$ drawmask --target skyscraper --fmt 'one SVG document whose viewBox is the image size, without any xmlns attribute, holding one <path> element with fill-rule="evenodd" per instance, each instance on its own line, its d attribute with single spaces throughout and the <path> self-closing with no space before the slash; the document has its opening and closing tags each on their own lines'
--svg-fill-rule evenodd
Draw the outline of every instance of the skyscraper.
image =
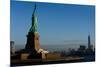
<svg viewBox="0 0 100 67">
<path fill-rule="evenodd" d="M 88 49 L 91 49 L 91 46 L 90 35 L 88 35 Z"/>
<path fill-rule="evenodd" d="M 15 48 L 14 41 L 10 41 L 10 50 L 11 48 L 10 52 L 11 50 L 11 55 L 15 54 Z"/>
</svg>

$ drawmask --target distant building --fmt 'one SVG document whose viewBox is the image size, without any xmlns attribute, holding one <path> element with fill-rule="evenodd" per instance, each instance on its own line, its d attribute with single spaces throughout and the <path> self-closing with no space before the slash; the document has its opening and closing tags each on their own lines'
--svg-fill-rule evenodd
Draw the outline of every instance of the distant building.
<svg viewBox="0 0 100 67">
<path fill-rule="evenodd" d="M 91 42 L 90 35 L 88 35 L 88 46 L 87 50 L 89 51 L 93 51 L 93 45 L 91 45 Z"/>
<path fill-rule="evenodd" d="M 80 45 L 80 49 L 79 47 L 78 51 L 83 52 L 86 50 L 86 46 L 84 45 Z"/>
<path fill-rule="evenodd" d="M 92 53 L 94 51 L 93 46 L 91 43 L 91 39 L 89 34 L 88 36 L 88 46 L 87 51 L 88 53 Z"/>
<path fill-rule="evenodd" d="M 91 46 L 90 35 L 88 35 L 88 49 L 91 49 Z"/>
<path fill-rule="evenodd" d="M 14 41 L 10 41 L 10 45 L 11 55 L 15 54 L 15 48 Z"/>
</svg>

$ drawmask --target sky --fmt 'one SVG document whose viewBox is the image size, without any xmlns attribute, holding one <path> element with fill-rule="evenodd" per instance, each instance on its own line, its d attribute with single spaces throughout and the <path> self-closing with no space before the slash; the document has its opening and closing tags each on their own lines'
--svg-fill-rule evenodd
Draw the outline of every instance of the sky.
<svg viewBox="0 0 100 67">
<path fill-rule="evenodd" d="M 49 3 L 35 2 L 31 2 L 15 1 L 11 1 L 11 15 L 10 32 L 11 40 L 15 41 L 15 44 L 24 45 L 26 44 L 27 37 L 25 36 L 28 34 L 29 28 L 30 30 L 32 19 L 31 21 L 32 15 L 32 13 L 34 9 L 34 4 L 38 5 L 37 6 L 36 10 L 36 14 L 35 14 L 38 20 L 38 30 L 40 37 L 40 44 L 43 45 L 53 45 L 72 44 L 82 44 L 87 43 L 88 36 L 90 33 L 91 39 L 91 43 L 94 44 L 95 42 L 95 6 L 83 5 L 66 4 Z"/>
</svg>

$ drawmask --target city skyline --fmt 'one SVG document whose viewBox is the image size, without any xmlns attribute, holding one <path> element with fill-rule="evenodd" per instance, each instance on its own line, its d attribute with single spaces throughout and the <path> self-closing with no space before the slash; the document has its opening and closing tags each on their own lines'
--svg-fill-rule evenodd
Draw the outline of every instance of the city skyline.
<svg viewBox="0 0 100 67">
<path fill-rule="evenodd" d="M 75 44 L 73 43 L 77 44 L 78 42 L 81 43 L 87 43 L 88 40 L 87 39 L 88 35 L 90 34 L 92 42 L 93 45 L 95 41 L 95 7 L 93 6 L 82 5 L 66 4 L 59 4 L 49 3 L 27 2 L 11 1 L 11 40 L 13 40 L 17 43 L 15 44 L 26 44 L 26 36 L 28 32 L 31 25 L 32 12 L 34 8 L 34 4 L 38 5 L 37 6 L 36 14 L 38 21 L 38 31 L 40 35 L 40 43 L 41 45 L 46 44 L 46 45 L 61 44 L 68 44 L 69 42 Z"/>
</svg>

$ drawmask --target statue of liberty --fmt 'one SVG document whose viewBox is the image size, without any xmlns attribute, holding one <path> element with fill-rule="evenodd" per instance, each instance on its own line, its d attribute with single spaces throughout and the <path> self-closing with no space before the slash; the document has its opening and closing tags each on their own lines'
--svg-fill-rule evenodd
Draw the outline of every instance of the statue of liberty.
<svg viewBox="0 0 100 67">
<path fill-rule="evenodd" d="M 36 7 L 36 6 L 35 4 L 34 10 L 32 16 L 32 21 L 31 28 L 29 30 L 27 37 L 27 42 L 25 48 L 26 49 L 31 51 L 31 50 L 35 50 L 36 52 L 37 48 L 38 50 L 39 44 L 37 44 L 39 40 L 36 42 L 37 39 L 39 39 L 38 35 L 39 37 L 37 29 L 38 28 L 37 19 L 35 15 Z M 33 52 L 34 52 L 35 51 L 33 51 Z"/>
<path fill-rule="evenodd" d="M 30 32 L 37 33 L 38 31 L 37 30 L 38 26 L 37 21 L 37 17 L 35 16 L 36 6 L 35 4 L 34 10 L 32 16 L 32 25 L 29 31 Z"/>
<path fill-rule="evenodd" d="M 48 53 L 48 52 L 42 49 L 41 49 L 39 41 L 39 35 L 37 29 L 38 28 L 37 19 L 35 15 L 36 8 L 36 4 L 32 15 L 32 25 L 28 33 L 27 38 L 27 42 L 25 47 L 26 51 L 30 53 L 30 56 L 27 58 L 29 58 L 42 59 L 40 58 L 44 59 L 46 57 L 46 53 Z"/>
</svg>

